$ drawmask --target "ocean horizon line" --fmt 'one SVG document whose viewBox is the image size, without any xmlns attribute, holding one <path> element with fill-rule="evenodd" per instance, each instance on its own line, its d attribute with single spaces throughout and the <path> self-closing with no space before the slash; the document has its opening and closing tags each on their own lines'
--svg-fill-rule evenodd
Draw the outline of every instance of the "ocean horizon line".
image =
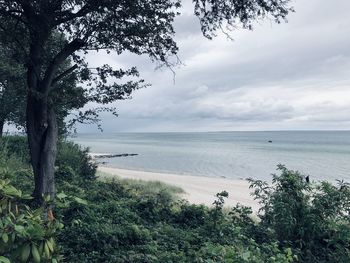
<svg viewBox="0 0 350 263">
<path fill-rule="evenodd" d="M 224 131 L 220 130 L 216 131 L 127 131 L 107 132 L 103 131 L 89 132 L 79 132 L 73 133 L 70 135 L 75 135 L 75 134 L 79 135 L 90 134 L 127 134 L 125 133 L 132 134 L 143 134 L 147 133 L 149 134 L 166 133 L 170 133 L 168 134 L 175 133 L 230 133 L 235 132 L 233 133 L 254 132 L 350 132 L 350 130 L 344 129 L 296 129 L 294 130 L 236 130 Z"/>
</svg>

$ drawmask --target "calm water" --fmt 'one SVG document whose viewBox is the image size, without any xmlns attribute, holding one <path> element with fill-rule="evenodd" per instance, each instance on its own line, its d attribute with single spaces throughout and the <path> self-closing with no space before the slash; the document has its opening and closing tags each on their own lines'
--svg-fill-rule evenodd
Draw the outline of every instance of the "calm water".
<svg viewBox="0 0 350 263">
<path fill-rule="evenodd" d="M 100 161 L 107 161 L 110 166 L 128 169 L 218 177 L 223 176 L 230 178 L 246 178 L 251 177 L 268 180 L 272 178 L 270 174 L 275 172 L 277 163 L 285 164 L 290 169 L 297 170 L 310 175 L 312 179 L 329 180 L 342 179 L 350 181 L 350 131 L 284 131 L 282 132 L 222 132 L 200 133 L 151 133 L 81 134 L 71 140 L 90 148 L 92 153 L 111 153 L 115 154 L 128 153 L 138 153 L 138 156 L 107 159 Z"/>
</svg>

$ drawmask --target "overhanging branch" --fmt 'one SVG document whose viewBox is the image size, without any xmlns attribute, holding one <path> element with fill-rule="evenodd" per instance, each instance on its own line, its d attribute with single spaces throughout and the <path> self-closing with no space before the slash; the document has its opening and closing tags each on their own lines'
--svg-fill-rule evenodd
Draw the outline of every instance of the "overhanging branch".
<svg viewBox="0 0 350 263">
<path fill-rule="evenodd" d="M 50 63 L 45 73 L 45 76 L 42 83 L 46 93 L 50 92 L 50 87 L 54 78 L 55 75 L 60 65 L 71 55 L 85 45 L 84 41 L 80 39 L 74 39 L 74 40 L 66 45 L 54 58 Z"/>
<path fill-rule="evenodd" d="M 61 12 L 62 16 L 64 16 L 60 19 L 57 19 L 56 22 L 56 24 L 60 24 L 65 23 L 76 18 L 82 17 L 86 15 L 90 12 L 91 12 L 89 3 L 88 3 L 82 7 L 80 7 L 82 8 L 75 13 L 73 13 L 68 11 L 64 12 Z"/>
<path fill-rule="evenodd" d="M 76 69 L 78 68 L 78 66 L 76 63 L 75 65 L 69 68 L 59 75 L 53 79 L 52 84 L 53 85 L 70 74 Z"/>
</svg>

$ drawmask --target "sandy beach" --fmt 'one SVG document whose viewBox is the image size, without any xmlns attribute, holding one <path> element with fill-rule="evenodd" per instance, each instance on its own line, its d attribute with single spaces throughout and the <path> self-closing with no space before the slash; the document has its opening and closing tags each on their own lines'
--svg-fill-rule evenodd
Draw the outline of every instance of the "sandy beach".
<svg viewBox="0 0 350 263">
<path fill-rule="evenodd" d="M 159 181 L 171 185 L 177 186 L 183 189 L 184 193 L 179 197 L 186 199 L 191 203 L 198 204 L 203 204 L 211 206 L 215 198 L 215 194 L 224 190 L 228 191 L 229 196 L 226 200 L 226 206 L 234 206 L 238 203 L 252 207 L 255 212 L 259 208 L 257 203 L 250 194 L 249 183 L 244 180 L 236 180 L 224 178 L 203 177 L 162 173 L 128 170 L 115 168 L 100 166 L 98 170 L 106 174 L 113 176 L 117 176 L 124 179 L 131 179 L 149 181 Z"/>
</svg>

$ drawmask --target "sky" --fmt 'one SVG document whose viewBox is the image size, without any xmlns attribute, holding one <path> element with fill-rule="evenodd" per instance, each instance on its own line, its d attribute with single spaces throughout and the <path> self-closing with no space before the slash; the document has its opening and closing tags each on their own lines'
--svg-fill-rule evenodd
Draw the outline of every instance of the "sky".
<svg viewBox="0 0 350 263">
<path fill-rule="evenodd" d="M 221 33 L 211 41 L 202 36 L 197 18 L 193 14 L 193 8 L 190 1 L 185 1 L 181 16 L 176 19 L 175 26 L 176 33 L 175 37 L 180 50 L 178 54 L 183 64 L 175 69 L 175 74 L 168 69 L 156 69 L 156 65 L 150 61 L 148 57 L 129 54 L 118 55 L 114 54 L 106 55 L 102 53 L 87 55 L 91 64 L 103 64 L 108 63 L 116 67 L 126 67 L 137 66 L 143 79 L 153 86 L 134 92 L 131 100 L 119 101 L 115 104 L 119 114 L 118 118 L 106 113 L 102 117 L 102 126 L 105 132 L 145 132 L 212 131 L 257 130 L 335 130 L 350 129 L 350 16 L 348 12 L 350 5 L 350 0 L 297 0 L 292 2 L 296 12 L 289 15 L 288 23 L 276 24 L 270 21 L 258 21 L 253 31 L 239 30 L 232 32 L 233 42 Z M 79 132 L 97 132 L 97 127 L 85 125 L 77 127 Z"/>
</svg>

